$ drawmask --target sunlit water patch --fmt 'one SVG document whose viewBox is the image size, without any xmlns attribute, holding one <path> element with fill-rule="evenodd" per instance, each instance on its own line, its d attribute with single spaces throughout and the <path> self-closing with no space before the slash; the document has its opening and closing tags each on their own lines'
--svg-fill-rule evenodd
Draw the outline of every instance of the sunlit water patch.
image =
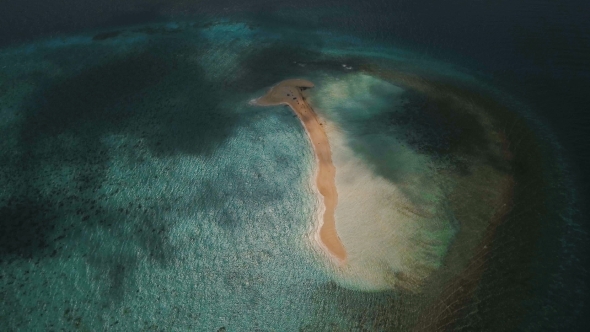
<svg viewBox="0 0 590 332">
<path fill-rule="evenodd" d="M 354 38 L 322 32 L 304 34 L 294 28 L 226 22 L 181 22 L 141 26 L 38 42 L 2 51 L 0 75 L 0 210 L 1 320 L 11 330 L 45 330 L 58 329 L 287 331 L 429 329 L 450 324 L 486 325 L 486 318 L 472 313 L 497 308 L 491 300 L 506 294 L 522 301 L 511 276 L 521 276 L 518 261 L 529 261 L 536 240 L 521 240 L 538 225 L 529 217 L 544 198 L 543 153 L 527 123 L 497 101 L 463 87 L 477 80 L 452 66 L 403 51 L 371 45 Z M 278 81 L 295 77 L 307 78 L 317 85 L 307 96 L 314 109 L 324 119 L 331 144 L 340 199 L 336 214 L 338 231 L 351 256 L 347 266 L 336 266 L 313 244 L 314 221 L 321 204 L 313 189 L 314 155 L 299 121 L 287 107 L 255 108 L 247 103 Z M 508 277 L 502 277 L 502 260 L 512 260 Z"/>
</svg>

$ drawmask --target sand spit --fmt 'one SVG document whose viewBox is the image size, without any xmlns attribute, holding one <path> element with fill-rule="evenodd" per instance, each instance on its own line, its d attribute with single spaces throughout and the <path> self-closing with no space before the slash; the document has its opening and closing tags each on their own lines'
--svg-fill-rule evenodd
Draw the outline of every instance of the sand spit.
<svg viewBox="0 0 590 332">
<path fill-rule="evenodd" d="M 337 233 L 334 214 L 338 200 L 338 195 L 335 183 L 335 168 L 332 162 L 332 156 L 328 138 L 324 129 L 324 124 L 320 122 L 317 115 L 305 100 L 302 91 L 306 89 L 314 87 L 314 83 L 301 79 L 291 79 L 280 82 L 269 90 L 267 94 L 253 101 L 254 105 L 267 106 L 285 104 L 290 106 L 302 123 L 312 143 L 318 164 L 316 184 L 319 192 L 323 198 L 325 208 L 319 231 L 319 242 L 330 254 L 341 262 L 345 261 L 347 257 L 346 251 Z"/>
</svg>

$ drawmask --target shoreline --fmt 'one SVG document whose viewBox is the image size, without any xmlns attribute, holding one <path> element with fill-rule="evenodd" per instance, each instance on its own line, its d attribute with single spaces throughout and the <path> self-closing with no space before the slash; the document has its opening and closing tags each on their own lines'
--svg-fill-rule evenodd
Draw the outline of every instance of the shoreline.
<svg viewBox="0 0 590 332">
<path fill-rule="evenodd" d="M 342 263 L 346 261 L 347 253 L 336 231 L 335 218 L 335 211 L 338 199 L 338 195 L 335 183 L 335 168 L 332 162 L 330 145 L 322 123 L 318 119 L 317 115 L 305 100 L 302 91 L 314 87 L 314 83 L 300 79 L 290 79 L 282 81 L 274 86 L 263 96 L 252 101 L 252 104 L 260 106 L 287 105 L 293 110 L 303 125 L 313 147 L 318 167 L 316 168 L 315 179 L 316 188 L 322 198 L 323 203 L 323 218 L 319 218 L 319 230 L 314 236 L 322 249 Z"/>
</svg>

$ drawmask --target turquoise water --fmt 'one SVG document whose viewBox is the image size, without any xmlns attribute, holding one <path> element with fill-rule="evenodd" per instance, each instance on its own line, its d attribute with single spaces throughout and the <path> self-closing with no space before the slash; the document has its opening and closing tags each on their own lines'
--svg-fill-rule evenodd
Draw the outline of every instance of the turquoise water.
<svg viewBox="0 0 590 332">
<path fill-rule="evenodd" d="M 217 53 L 231 46 L 236 49 L 251 47 L 249 39 L 237 40 L 251 33 L 244 25 L 219 25 L 204 31 L 187 27 L 177 35 L 167 36 L 167 31 L 176 31 L 176 25 L 167 25 L 153 35 L 139 32 L 96 43 L 87 36 L 41 42 L 2 52 L 2 63 L 13 64 L 3 70 L 2 129 L 7 138 L 2 141 L 2 193 L 2 216 L 14 220 L 2 246 L 2 321 L 9 330 L 105 329 L 126 330 L 216 330 L 225 326 L 232 331 L 244 331 L 256 328 L 279 331 L 296 330 L 311 322 L 318 305 L 313 293 L 330 279 L 315 259 L 307 241 L 317 203 L 309 184 L 315 161 L 298 120 L 284 107 L 258 109 L 247 104 L 266 86 L 252 79 L 254 89 L 221 90 L 228 78 L 235 77 L 239 65 L 235 55 Z M 24 221 L 32 229 L 22 229 Z"/>
<path fill-rule="evenodd" d="M 188 66 L 161 69 L 166 73 L 156 73 L 158 82 L 141 82 L 144 68 L 130 69 L 126 82 L 112 88 L 95 81 L 121 74 L 115 71 L 126 68 L 118 64 L 85 63 L 86 44 L 73 41 L 72 45 L 58 46 L 53 44 L 37 46 L 10 78 L 18 81 L 13 88 L 17 93 L 26 89 L 27 82 L 18 82 L 23 71 L 39 76 L 32 84 L 54 79 L 53 75 L 65 78 L 55 97 L 42 112 L 62 112 L 64 119 L 53 118 L 54 114 L 39 115 L 58 122 L 58 128 L 34 127 L 30 145 L 25 147 L 4 141 L 3 158 L 16 161 L 29 152 L 34 163 L 25 165 L 26 173 L 17 175 L 4 167 L 2 186 L 3 203 L 12 198 L 16 203 L 7 208 L 9 216 L 25 213 L 19 209 L 31 209 L 22 199 L 37 200 L 55 218 L 51 221 L 44 215 L 36 215 L 44 229 L 34 236 L 21 235 L 43 243 L 16 244 L 3 259 L 3 321 L 9 329 L 43 330 L 53 328 L 98 330 L 115 326 L 119 329 L 214 330 L 230 323 L 233 330 L 245 330 L 256 325 L 277 331 L 297 328 L 311 313 L 311 292 L 327 278 L 310 261 L 310 257 L 302 247 L 315 202 L 306 185 L 311 174 L 313 159 L 297 121 L 281 108 L 255 110 L 246 103 L 253 95 L 225 96 L 207 87 L 197 72 L 184 72 Z M 132 37 L 126 44 L 120 41 L 88 50 L 133 57 L 119 60 L 130 66 L 167 66 L 168 59 L 150 57 L 148 52 L 137 55 L 125 53 L 130 44 L 146 41 Z M 11 99 L 3 98 L 3 125 L 13 130 L 27 118 L 25 100 L 18 95 Z M 81 66 L 99 66 L 96 72 L 56 74 L 64 67 L 50 60 L 45 64 L 39 58 L 52 52 L 69 53 L 72 61 L 82 61 Z M 99 88 L 114 99 L 129 98 L 120 104 L 88 106 L 96 114 L 108 108 L 109 115 L 85 114 L 87 98 Z M 8 103 L 20 104 L 7 122 Z M 12 288 L 12 282 L 25 282 L 27 288 Z M 5 56 L 15 59 L 25 53 L 20 50 Z M 127 84 L 135 85 L 136 91 L 118 90 Z M 211 109 L 215 97 L 224 98 Z M 82 84 L 69 83 L 71 75 Z M 190 56 L 193 52 L 185 51 L 181 56 Z M 47 66 L 38 70 L 30 65 Z"/>
<path fill-rule="evenodd" d="M 8 230 L 0 236 L 0 291 L 2 295 L 0 318 L 7 330 L 84 330 L 309 331 L 404 330 L 416 325 L 418 312 L 430 303 L 430 295 L 402 295 L 385 286 L 380 292 L 360 291 L 340 279 L 311 241 L 319 202 L 310 181 L 314 174 L 314 155 L 298 120 L 287 107 L 258 108 L 247 103 L 284 78 L 304 77 L 317 83 L 310 97 L 319 114 L 333 122 L 348 140 L 344 163 L 353 159 L 399 188 L 411 203 L 429 206 L 434 217 L 403 228 L 397 234 L 412 234 L 412 242 L 397 241 L 368 264 L 368 275 L 405 273 L 420 265 L 420 278 L 434 274 L 446 283 L 450 269 L 438 276 L 434 271 L 445 266 L 445 256 L 461 227 L 447 207 L 447 198 L 460 184 L 440 171 L 457 172 L 459 163 L 478 165 L 487 141 L 462 154 L 461 161 L 435 154 L 425 137 L 446 138 L 454 133 L 420 133 L 417 145 L 407 136 L 411 121 L 400 125 L 402 109 L 410 100 L 407 87 L 378 78 L 379 71 L 358 73 L 372 59 L 372 64 L 384 63 L 403 72 L 422 73 L 470 84 L 477 80 L 457 67 L 399 49 L 378 47 L 355 38 L 319 31 L 306 33 L 284 26 L 257 26 L 249 22 L 185 22 L 146 25 L 47 40 L 2 50 L 0 74 L 0 215 Z M 410 244 L 421 243 L 425 251 L 412 251 Z"/>
</svg>

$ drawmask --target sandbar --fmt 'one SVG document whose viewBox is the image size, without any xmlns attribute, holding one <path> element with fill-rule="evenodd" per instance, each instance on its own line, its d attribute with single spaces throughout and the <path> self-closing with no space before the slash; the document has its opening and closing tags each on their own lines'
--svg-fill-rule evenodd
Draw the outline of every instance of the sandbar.
<svg viewBox="0 0 590 332">
<path fill-rule="evenodd" d="M 281 82 L 274 86 L 263 96 L 253 101 L 254 105 L 266 106 L 286 104 L 294 111 L 302 123 L 311 141 L 318 164 L 316 184 L 319 192 L 323 198 L 325 209 L 322 222 L 319 231 L 319 239 L 323 247 L 334 257 L 338 259 L 341 263 L 345 261 L 347 256 L 346 251 L 337 233 L 334 215 L 338 200 L 338 196 L 335 183 L 335 168 L 333 164 L 331 151 L 327 135 L 322 124 L 319 120 L 317 115 L 306 101 L 302 93 L 303 90 L 315 87 L 312 82 L 301 79 L 290 79 Z"/>
</svg>

